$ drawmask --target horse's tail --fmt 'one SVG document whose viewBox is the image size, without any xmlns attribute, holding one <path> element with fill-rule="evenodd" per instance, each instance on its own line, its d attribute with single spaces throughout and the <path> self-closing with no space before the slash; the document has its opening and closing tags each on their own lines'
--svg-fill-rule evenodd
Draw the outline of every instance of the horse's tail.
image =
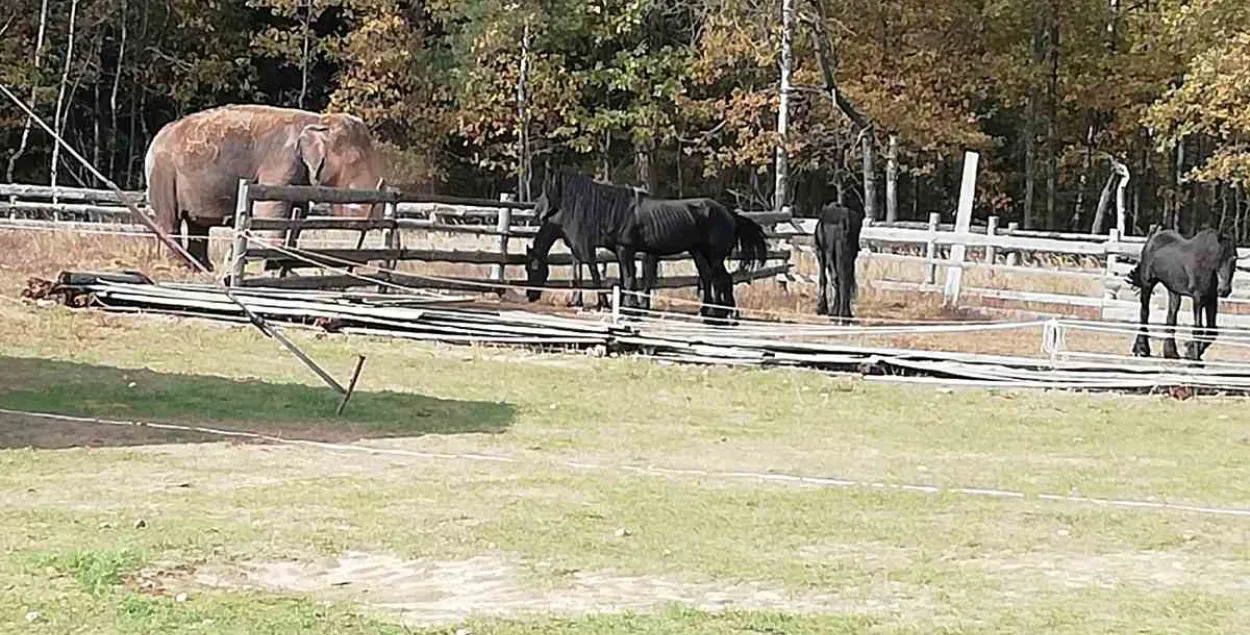
<svg viewBox="0 0 1250 635">
<path fill-rule="evenodd" d="M 858 289 L 855 266 L 859 248 L 859 221 L 849 209 L 833 224 L 831 230 L 832 236 L 827 236 L 826 240 L 832 240 L 835 254 L 833 262 L 839 285 L 845 292 L 850 301 L 856 298 Z"/>
<path fill-rule="evenodd" d="M 767 237 L 762 226 L 753 220 L 736 212 L 730 212 L 735 222 L 735 239 L 741 259 L 739 269 L 741 271 L 751 271 L 758 267 L 763 267 L 767 261 L 768 251 Z"/>
</svg>

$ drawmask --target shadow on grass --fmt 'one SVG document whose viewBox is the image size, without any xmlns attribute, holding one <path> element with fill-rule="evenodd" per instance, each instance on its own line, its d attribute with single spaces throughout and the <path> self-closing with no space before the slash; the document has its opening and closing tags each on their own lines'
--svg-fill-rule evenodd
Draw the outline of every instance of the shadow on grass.
<svg viewBox="0 0 1250 635">
<path fill-rule="evenodd" d="M 516 412 L 512 404 L 438 399 L 409 393 L 356 391 L 342 417 L 334 415 L 339 396 L 327 387 L 274 383 L 196 375 L 171 374 L 58 361 L 0 356 L 0 408 L 112 419 L 184 424 L 262 433 L 274 436 L 332 442 L 354 441 L 364 438 L 408 437 L 429 434 L 494 433 L 506 430 Z M 126 446 L 161 443 L 221 441 L 223 437 L 198 433 L 84 423 L 72 423 L 18 415 L 0 414 L 0 448 L 54 448 Z"/>
</svg>

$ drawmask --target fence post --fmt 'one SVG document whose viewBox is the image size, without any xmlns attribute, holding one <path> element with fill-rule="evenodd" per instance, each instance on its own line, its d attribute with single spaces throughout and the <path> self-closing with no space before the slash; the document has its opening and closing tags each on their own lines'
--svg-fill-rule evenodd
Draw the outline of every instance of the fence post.
<svg viewBox="0 0 1250 635">
<path fill-rule="evenodd" d="M 1017 266 L 1019 257 L 1018 252 L 1013 250 L 1006 253 L 1005 259 L 1008 266 Z M 1018 229 L 1019 225 L 1018 222 L 1009 222 L 1007 229 L 1008 235 L 1014 234 Z"/>
<path fill-rule="evenodd" d="M 1106 267 L 1103 280 L 1103 296 L 1104 300 L 1114 300 L 1117 296 L 1117 290 L 1111 286 L 1112 282 L 1116 280 L 1115 269 L 1118 262 L 1118 253 L 1120 238 L 1120 231 L 1115 228 L 1110 228 L 1108 236 L 1106 262 Z"/>
<path fill-rule="evenodd" d="M 397 225 L 397 201 L 389 201 L 384 204 L 383 218 L 387 223 L 384 230 L 384 244 L 387 249 L 397 251 L 402 248 L 400 231 Z M 397 253 L 395 258 L 384 260 L 385 268 L 389 271 L 379 272 L 379 278 L 385 278 L 390 272 L 395 270 L 399 261 Z M 388 288 L 384 285 L 379 285 L 378 289 L 379 293 L 386 293 Z"/>
<path fill-rule="evenodd" d="M 929 237 L 926 247 L 925 275 L 924 284 L 933 286 L 936 282 L 936 260 L 937 256 L 936 233 L 939 227 L 941 215 L 937 212 L 932 212 L 929 214 L 928 225 Z"/>
<path fill-rule="evenodd" d="M 984 259 L 987 265 L 994 265 L 996 260 L 996 246 L 990 241 L 997 234 L 997 230 L 999 223 L 999 218 L 996 214 L 988 217 L 987 222 L 986 234 L 988 239 L 984 251 Z"/>
<path fill-rule="evenodd" d="M 496 229 L 499 235 L 499 248 L 500 262 L 493 267 L 492 278 L 501 284 L 506 282 L 507 261 L 509 254 L 509 248 L 511 224 L 511 207 L 501 207 L 498 211 Z M 500 202 L 509 202 L 515 200 L 515 196 L 505 193 L 500 193 Z M 505 290 L 502 286 L 497 291 L 501 296 Z"/>
<path fill-rule="evenodd" d="M 953 307 L 959 300 L 965 255 L 967 246 L 966 242 L 971 224 L 972 209 L 974 200 L 979 153 L 967 151 L 964 158 L 963 176 L 954 229 L 957 242 L 952 245 L 944 286 L 944 303 Z"/>
<path fill-rule="evenodd" d="M 246 252 L 249 243 L 245 234 L 250 230 L 251 222 L 252 202 L 250 198 L 250 185 L 247 179 L 239 179 L 236 208 L 234 222 L 234 236 L 231 251 L 231 263 L 228 284 L 232 287 L 240 286 L 243 278 L 246 265 Z"/>
</svg>

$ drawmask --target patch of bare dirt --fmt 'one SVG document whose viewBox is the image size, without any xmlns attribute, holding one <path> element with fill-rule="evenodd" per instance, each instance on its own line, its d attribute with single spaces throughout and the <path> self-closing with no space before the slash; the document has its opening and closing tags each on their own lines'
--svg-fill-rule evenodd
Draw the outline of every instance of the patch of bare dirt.
<svg viewBox="0 0 1250 635">
<path fill-rule="evenodd" d="M 880 588 L 819 594 L 793 594 L 776 585 L 760 583 L 739 584 L 697 583 L 656 576 L 624 576 L 609 572 L 571 572 L 562 584 L 550 589 L 537 589 L 525 582 L 519 566 L 502 557 L 485 555 L 457 561 L 407 560 L 391 555 L 350 552 L 340 557 L 316 563 L 277 562 L 244 564 L 230 569 L 202 569 L 193 577 L 201 585 L 229 588 L 254 588 L 311 595 L 322 599 L 360 602 L 375 609 L 398 616 L 402 623 L 421 626 L 455 623 L 472 616 L 511 617 L 529 614 L 573 615 L 648 610 L 673 602 L 707 610 L 770 610 L 794 613 L 872 613 L 897 610 L 902 604 L 927 606 L 928 599 L 899 584 L 883 584 Z"/>
<path fill-rule="evenodd" d="M 980 559 L 967 562 L 965 566 L 982 569 L 986 574 L 1009 581 L 1012 588 L 1025 592 L 1057 587 L 1077 588 L 1088 587 L 1110 588 L 1127 585 L 1155 588 L 1187 588 L 1215 593 L 1244 593 L 1250 590 L 1250 562 L 1172 551 L 1139 551 L 1102 554 L 1083 554 L 1040 552 Z"/>
<path fill-rule="evenodd" d="M 177 443 L 201 443 L 219 441 L 219 437 L 196 433 L 136 426 L 118 426 L 62 421 L 51 421 L 42 418 L 8 414 L 0 414 L 0 449 L 62 449 L 86 447 L 128 447 Z"/>
</svg>

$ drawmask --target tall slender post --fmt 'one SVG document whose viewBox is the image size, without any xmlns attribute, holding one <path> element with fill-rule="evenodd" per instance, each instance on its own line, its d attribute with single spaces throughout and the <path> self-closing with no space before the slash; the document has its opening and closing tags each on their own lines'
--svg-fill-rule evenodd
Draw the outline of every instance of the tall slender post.
<svg viewBox="0 0 1250 635">
<path fill-rule="evenodd" d="M 936 281 L 936 261 L 937 253 L 936 234 L 938 230 L 941 216 L 939 212 L 932 212 L 929 214 L 928 225 L 929 238 L 926 244 L 925 275 L 924 283 L 927 285 L 934 285 Z"/>
<path fill-rule="evenodd" d="M 965 257 L 974 201 L 979 153 L 968 151 L 965 155 L 960 197 L 955 220 L 955 229 L 956 241 L 952 246 L 945 280 L 944 301 L 949 306 L 955 305 L 959 298 Z"/>
<path fill-rule="evenodd" d="M 227 284 L 232 287 L 240 286 L 243 278 L 246 265 L 246 251 L 248 247 L 247 232 L 250 231 L 251 223 L 252 202 L 250 198 L 250 183 L 245 179 L 239 179 L 236 208 L 234 222 L 234 236 L 232 244 L 230 273 Z"/>
<path fill-rule="evenodd" d="M 775 175 L 774 210 L 780 210 L 786 205 L 789 193 L 789 169 L 786 145 L 788 132 L 789 106 L 793 60 L 792 48 L 794 11 L 793 0 L 782 0 L 782 28 L 780 69 L 779 103 L 777 119 L 777 128 L 779 140 L 776 150 L 775 161 Z"/>
<path fill-rule="evenodd" d="M 886 173 L 886 222 L 891 223 L 898 221 L 897 186 L 899 168 L 898 161 L 898 138 L 896 134 L 890 134 L 888 139 Z"/>
</svg>

